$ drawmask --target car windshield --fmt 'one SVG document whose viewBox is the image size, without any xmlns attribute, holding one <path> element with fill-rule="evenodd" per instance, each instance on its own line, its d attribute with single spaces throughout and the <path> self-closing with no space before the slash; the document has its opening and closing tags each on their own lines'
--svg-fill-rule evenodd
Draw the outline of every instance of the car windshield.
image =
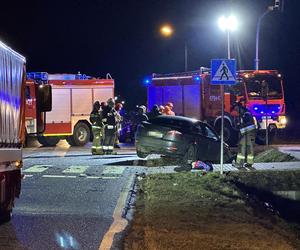
<svg viewBox="0 0 300 250">
<path fill-rule="evenodd" d="M 255 75 L 257 76 L 251 78 L 245 79 L 246 86 L 247 92 L 249 99 L 262 99 L 268 97 L 269 99 L 273 99 L 282 98 L 282 92 L 281 79 L 274 75 Z"/>
<path fill-rule="evenodd" d="M 218 137 L 216 133 L 206 124 L 199 122 L 200 123 L 196 123 L 192 128 L 192 131 L 200 135 L 216 140 L 218 140 Z"/>
</svg>

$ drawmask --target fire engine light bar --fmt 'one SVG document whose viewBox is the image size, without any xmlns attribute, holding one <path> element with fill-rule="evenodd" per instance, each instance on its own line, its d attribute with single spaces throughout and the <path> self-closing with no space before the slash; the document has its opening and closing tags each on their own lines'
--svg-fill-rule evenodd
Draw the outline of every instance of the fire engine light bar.
<svg viewBox="0 0 300 250">
<path fill-rule="evenodd" d="M 48 79 L 48 73 L 46 72 L 28 72 L 26 75 L 27 79 L 30 80 L 38 80 L 47 81 Z"/>
<path fill-rule="evenodd" d="M 281 106 L 278 104 L 272 104 L 268 105 L 259 105 L 253 106 L 253 109 L 256 113 L 263 114 L 267 113 L 272 114 L 276 114 L 281 111 Z"/>
</svg>

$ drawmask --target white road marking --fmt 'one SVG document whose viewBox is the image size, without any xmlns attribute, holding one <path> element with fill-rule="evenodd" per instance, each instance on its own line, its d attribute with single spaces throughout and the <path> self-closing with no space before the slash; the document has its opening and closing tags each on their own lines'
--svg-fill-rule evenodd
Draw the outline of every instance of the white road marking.
<svg viewBox="0 0 300 250">
<path fill-rule="evenodd" d="M 33 175 L 24 175 L 23 179 L 33 177 Z"/>
<path fill-rule="evenodd" d="M 117 179 L 120 177 L 114 176 L 88 176 L 85 178 L 90 179 Z"/>
<path fill-rule="evenodd" d="M 40 173 L 45 171 L 50 167 L 52 167 L 52 165 L 35 165 L 33 166 L 23 170 L 24 173 Z"/>
<path fill-rule="evenodd" d="M 124 171 L 127 168 L 123 166 L 109 166 L 105 167 L 105 168 L 102 173 L 102 175 L 122 175 Z"/>
<path fill-rule="evenodd" d="M 65 173 L 69 173 L 82 174 L 86 171 L 89 166 L 71 166 L 69 167 L 63 171 L 61 172 Z"/>
<path fill-rule="evenodd" d="M 77 176 L 73 176 L 61 175 L 44 175 L 41 177 L 48 178 L 77 178 Z"/>
</svg>

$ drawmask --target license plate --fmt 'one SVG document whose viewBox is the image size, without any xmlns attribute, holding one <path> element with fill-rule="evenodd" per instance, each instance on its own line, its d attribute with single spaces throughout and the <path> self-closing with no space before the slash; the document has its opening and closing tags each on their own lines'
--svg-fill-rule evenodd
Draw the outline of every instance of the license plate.
<svg viewBox="0 0 300 250">
<path fill-rule="evenodd" d="M 272 117 L 271 116 L 265 117 L 267 116 L 262 116 L 262 119 L 268 119 L 266 118 L 271 119 Z"/>
<path fill-rule="evenodd" d="M 148 134 L 149 136 L 158 138 L 162 138 L 163 136 L 163 134 L 159 132 L 155 131 L 149 131 Z"/>
</svg>

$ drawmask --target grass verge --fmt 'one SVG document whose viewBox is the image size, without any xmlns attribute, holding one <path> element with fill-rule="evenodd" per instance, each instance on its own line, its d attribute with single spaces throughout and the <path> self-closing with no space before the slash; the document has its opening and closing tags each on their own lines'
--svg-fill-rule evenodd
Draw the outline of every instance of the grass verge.
<svg viewBox="0 0 300 250">
<path fill-rule="evenodd" d="M 281 152 L 275 148 L 265 148 L 255 156 L 254 161 L 258 163 L 261 162 L 285 162 L 298 161 L 297 159 L 289 154 L 286 154 Z"/>
<path fill-rule="evenodd" d="M 159 174 L 147 176 L 138 183 L 138 192 L 135 216 L 124 242 L 124 249 L 242 249 L 291 249 L 300 248 L 299 233 L 296 229 L 272 212 L 265 209 L 258 204 L 252 205 L 248 196 L 235 186 L 235 182 L 241 182 L 249 185 L 260 181 L 247 173 L 237 173 L 221 176 L 215 172 L 199 177 L 192 173 L 177 173 L 175 174 Z M 275 186 L 274 177 L 264 179 L 262 186 Z M 300 179 L 300 171 L 289 177 Z M 267 176 L 271 172 L 266 172 L 262 174 Z M 298 188 L 300 189 L 300 182 Z"/>
</svg>

